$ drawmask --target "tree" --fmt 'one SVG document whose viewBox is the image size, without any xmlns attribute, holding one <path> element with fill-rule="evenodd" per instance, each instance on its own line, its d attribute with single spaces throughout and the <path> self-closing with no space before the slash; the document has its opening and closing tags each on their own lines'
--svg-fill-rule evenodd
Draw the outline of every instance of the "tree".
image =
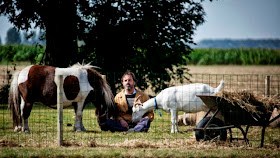
<svg viewBox="0 0 280 158">
<path fill-rule="evenodd" d="M 175 78 L 183 81 L 187 76 L 187 69 L 181 66 L 187 64 L 183 57 L 187 57 L 192 50 L 189 45 L 193 43 L 192 35 L 197 26 L 203 23 L 205 13 L 200 3 L 193 0 L 166 0 L 156 1 L 152 0 L 126 1 L 101 1 L 95 0 L 93 6 L 89 9 L 86 4 L 80 6 L 80 14 L 87 19 L 93 19 L 90 25 L 84 25 L 86 32 L 81 32 L 83 39 L 86 44 L 83 48 L 84 53 L 84 57 L 101 67 L 106 72 L 117 72 L 124 71 L 128 69 L 136 72 L 137 78 L 142 82 L 137 85 L 142 88 L 146 88 L 150 85 L 156 92 L 172 85 L 171 80 Z M 115 82 L 109 80 L 121 78 L 120 75 L 116 76 L 107 76 L 108 80 L 111 84 Z"/>
<path fill-rule="evenodd" d="M 203 23 L 205 13 L 200 3 L 196 0 L 161 0 L 157 1 L 151 0 L 123 0 L 121 1 L 109 0 L 30 0 L 0 0 L 0 9 L 2 14 L 8 15 L 9 19 L 18 29 L 29 29 L 31 22 L 42 29 L 46 29 L 46 64 L 63 67 L 67 66 L 72 63 L 85 59 L 101 67 L 103 72 L 122 72 L 129 69 L 137 73 L 140 81 L 139 86 L 145 89 L 149 84 L 157 91 L 171 85 L 170 82 L 173 78 L 178 78 L 182 81 L 186 76 L 183 76 L 185 69 L 179 65 L 187 65 L 186 61 L 183 56 L 187 57 L 192 50 L 189 45 L 193 43 L 192 35 L 197 26 Z M 77 54 L 77 39 L 82 40 L 86 43 Z M 108 81 L 114 86 L 112 79 L 121 77 L 108 76 Z M 155 73 L 163 75 L 159 78 Z"/>
<path fill-rule="evenodd" d="M 0 45 L 2 45 L 1 35 L 0 38 Z"/>
<path fill-rule="evenodd" d="M 7 31 L 6 44 L 20 44 L 21 42 L 21 36 L 19 32 L 15 29 L 13 28 L 11 28 Z"/>
<path fill-rule="evenodd" d="M 71 62 L 75 60 L 74 55 L 77 54 L 77 21 L 76 23 L 77 15 L 76 0 L 0 0 L 0 14 L 7 15 L 10 21 L 19 29 L 26 31 L 32 29 L 31 23 L 34 23 L 36 28 L 37 27 L 46 31 L 46 37 L 45 64 L 61 67 L 67 67 Z"/>
</svg>

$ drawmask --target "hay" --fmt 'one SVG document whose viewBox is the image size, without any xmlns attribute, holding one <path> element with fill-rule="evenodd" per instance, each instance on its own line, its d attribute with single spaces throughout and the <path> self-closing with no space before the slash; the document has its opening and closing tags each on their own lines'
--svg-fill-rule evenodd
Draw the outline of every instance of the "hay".
<svg viewBox="0 0 280 158">
<path fill-rule="evenodd" d="M 276 97 L 278 96 L 271 97 L 259 96 L 254 94 L 250 92 L 245 90 L 241 90 L 241 91 L 230 92 L 224 91 L 217 94 L 217 96 L 221 97 L 226 100 L 234 106 L 238 105 L 243 109 L 249 112 L 264 115 L 271 115 L 272 111 L 273 113 L 274 108 L 280 108 L 280 102 L 279 98 Z"/>
</svg>

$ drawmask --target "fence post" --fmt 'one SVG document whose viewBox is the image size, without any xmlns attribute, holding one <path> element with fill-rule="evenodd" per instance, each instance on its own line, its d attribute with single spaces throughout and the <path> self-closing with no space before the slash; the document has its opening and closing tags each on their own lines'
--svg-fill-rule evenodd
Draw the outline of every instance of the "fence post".
<svg viewBox="0 0 280 158">
<path fill-rule="evenodd" d="M 266 76 L 265 79 L 265 96 L 269 97 L 270 95 L 270 76 Z"/>
<path fill-rule="evenodd" d="M 62 100 L 63 94 L 63 86 L 62 88 L 63 82 L 63 75 L 59 75 L 58 77 L 57 94 L 57 120 L 58 118 L 57 123 L 57 135 L 58 145 L 61 146 L 63 145 L 63 98 Z"/>
</svg>

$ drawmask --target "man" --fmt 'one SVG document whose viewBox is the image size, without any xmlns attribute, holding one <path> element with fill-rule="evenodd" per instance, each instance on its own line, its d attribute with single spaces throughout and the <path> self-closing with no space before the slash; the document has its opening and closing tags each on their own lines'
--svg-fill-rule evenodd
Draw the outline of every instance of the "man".
<svg viewBox="0 0 280 158">
<path fill-rule="evenodd" d="M 147 101 L 150 98 L 147 94 L 136 88 L 135 88 L 137 79 L 136 81 L 135 75 L 132 72 L 128 71 L 123 74 L 121 81 L 122 79 L 122 84 L 124 88 L 124 89 L 115 96 L 115 101 L 117 105 L 119 111 L 119 115 L 116 120 L 117 122 L 110 120 L 108 122 L 109 126 L 114 129 L 110 130 L 120 131 L 137 132 L 147 132 L 150 126 L 150 122 L 152 122 L 154 118 L 154 115 L 153 110 L 148 111 L 138 123 L 133 123 L 132 120 L 132 107 L 137 97 L 140 96 L 140 101 L 143 102 Z"/>
</svg>

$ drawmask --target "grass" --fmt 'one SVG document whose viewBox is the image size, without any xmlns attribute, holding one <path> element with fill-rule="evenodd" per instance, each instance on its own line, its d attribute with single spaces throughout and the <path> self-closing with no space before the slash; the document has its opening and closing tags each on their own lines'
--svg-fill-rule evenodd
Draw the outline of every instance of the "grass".
<svg viewBox="0 0 280 158">
<path fill-rule="evenodd" d="M 101 131 L 95 117 L 95 110 L 93 105 L 88 105 L 88 107 L 84 110 L 83 115 L 83 122 L 86 128 L 87 128 L 87 132 L 77 133 L 73 132 L 74 116 L 74 111 L 71 107 L 63 110 L 63 124 L 64 128 L 63 129 L 64 133 L 63 137 L 66 142 L 70 143 L 82 145 L 91 141 L 99 142 L 103 144 L 121 143 L 128 138 L 133 139 L 146 140 L 148 134 L 152 139 L 159 141 L 161 138 L 172 139 L 179 139 L 187 137 L 190 137 L 191 133 L 181 133 L 173 135 L 169 134 L 170 130 L 170 115 L 166 113 L 164 118 L 157 117 L 152 124 L 152 126 L 149 133 L 144 133 L 126 134 L 115 132 L 117 133 L 112 133 L 109 131 Z M 2 106 L 0 116 L 0 137 L 1 137 L 18 142 L 23 146 L 46 146 L 56 143 L 57 111 L 41 105 L 35 105 L 33 109 L 29 118 L 29 124 L 31 132 L 30 134 L 22 133 L 12 133 L 12 122 L 6 105 Z"/>
<path fill-rule="evenodd" d="M 265 138 L 264 148 L 259 148 L 261 127 L 250 127 L 248 135 L 251 144 L 247 145 L 244 141 L 224 142 L 215 141 L 205 142 L 195 142 L 194 133 L 186 130 L 193 127 L 179 126 L 180 133 L 172 134 L 170 132 L 171 125 L 170 120 L 170 114 L 163 112 L 163 117 L 159 117 L 158 113 L 155 113 L 155 118 L 148 133 L 127 133 L 117 132 L 113 133 L 100 130 L 95 117 L 95 110 L 93 105 L 88 105 L 83 114 L 83 122 L 88 131 L 77 133 L 72 131 L 74 120 L 73 108 L 64 109 L 63 114 L 64 116 L 63 121 L 64 133 L 63 137 L 64 141 L 64 146 L 60 147 L 57 146 L 56 119 L 57 111 L 39 104 L 34 106 L 30 117 L 29 122 L 31 134 L 13 132 L 11 118 L 6 105 L 0 105 L 0 157 L 246 157 L 280 157 L 280 143 L 279 139 L 280 133 L 280 128 L 267 128 Z M 240 130 L 233 129 L 234 136 L 242 137 Z"/>
<path fill-rule="evenodd" d="M 74 148 L 68 148 L 62 147 L 60 148 L 8 148 L 0 149 L 2 157 L 278 157 L 280 156 L 279 152 L 278 152 L 273 149 L 261 149 L 257 150 L 253 149 L 216 149 L 212 150 L 206 149 L 189 149 L 185 150 L 184 148 L 173 149 L 165 148 L 106 148 L 102 147 L 92 148 L 80 148 L 82 147 Z"/>
</svg>

